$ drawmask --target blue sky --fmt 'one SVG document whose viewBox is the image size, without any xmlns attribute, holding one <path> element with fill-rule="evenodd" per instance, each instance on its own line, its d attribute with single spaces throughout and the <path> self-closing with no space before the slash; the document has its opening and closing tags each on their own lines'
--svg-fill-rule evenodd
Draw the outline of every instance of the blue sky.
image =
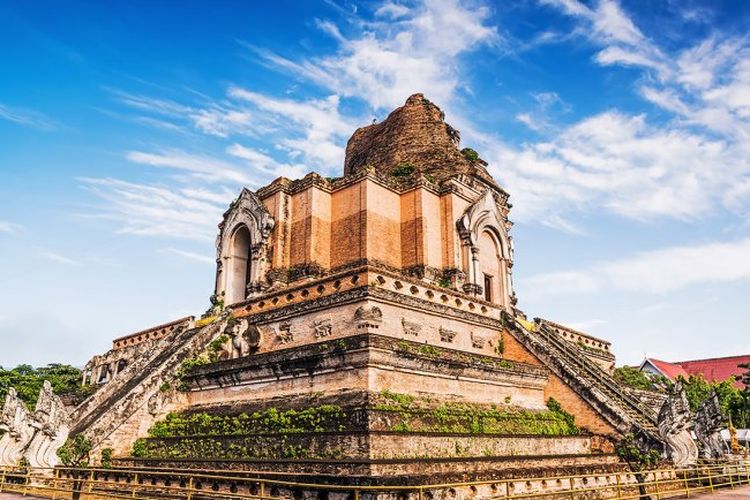
<svg viewBox="0 0 750 500">
<path fill-rule="evenodd" d="M 382 118 L 414 92 L 422 92 L 446 111 L 447 120 L 461 131 L 463 144 L 477 149 L 512 197 L 516 259 L 514 274 L 521 307 L 528 313 L 568 324 L 611 340 L 622 363 L 638 363 L 644 354 L 673 360 L 750 353 L 750 337 L 745 316 L 750 299 L 750 10 L 745 2 L 636 2 L 553 0 L 494 3 L 435 0 L 412 2 L 73 2 L 44 4 L 0 1 L 0 245 L 0 364 L 66 362 L 81 365 L 93 354 L 107 349 L 113 337 L 206 309 L 213 282 L 213 242 L 220 214 L 243 185 L 256 189 L 280 175 L 296 178 L 314 170 L 328 176 L 341 174 L 345 142 L 355 128 Z"/>
</svg>

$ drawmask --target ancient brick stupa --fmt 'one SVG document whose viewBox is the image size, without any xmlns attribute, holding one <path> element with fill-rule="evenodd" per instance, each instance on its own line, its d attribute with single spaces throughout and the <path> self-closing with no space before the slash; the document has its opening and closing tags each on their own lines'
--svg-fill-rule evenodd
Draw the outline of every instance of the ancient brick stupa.
<svg viewBox="0 0 750 500">
<path fill-rule="evenodd" d="M 358 129 L 348 143 L 343 176 L 332 180 L 312 173 L 299 180 L 280 178 L 256 191 L 243 190 L 219 223 L 214 307 L 200 321 L 189 318 L 118 339 L 112 350 L 86 366 L 89 381 L 103 384 L 97 393 L 76 409 L 72 432 L 90 436 L 97 450 L 113 447 L 118 463 L 166 467 L 225 468 L 326 476 L 349 481 L 433 481 L 509 475 L 605 470 L 621 467 L 610 442 L 629 432 L 657 442 L 653 413 L 615 385 L 609 374 L 615 360 L 607 342 L 545 320 L 527 322 L 516 306 L 512 280 L 513 258 L 507 193 L 491 178 L 477 152 L 459 147 L 459 133 L 447 124 L 439 108 L 417 93 L 383 122 Z"/>
<path fill-rule="evenodd" d="M 384 122 L 357 129 L 347 143 L 344 175 L 350 175 L 367 166 L 392 174 L 405 166 L 410 166 L 438 181 L 442 181 L 461 174 L 477 177 L 497 188 L 496 184 L 485 168 L 487 164 L 470 147 L 459 151 L 460 133 L 444 121 L 444 113 L 434 104 L 420 94 L 410 96 L 403 106 L 393 111 Z"/>
</svg>

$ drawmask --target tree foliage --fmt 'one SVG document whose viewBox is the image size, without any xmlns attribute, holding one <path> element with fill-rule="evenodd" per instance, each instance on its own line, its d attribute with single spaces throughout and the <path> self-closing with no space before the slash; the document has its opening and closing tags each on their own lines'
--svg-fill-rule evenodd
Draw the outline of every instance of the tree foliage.
<svg viewBox="0 0 750 500">
<path fill-rule="evenodd" d="M 71 467 L 87 467 L 90 461 L 90 453 L 92 449 L 92 443 L 82 433 L 68 439 L 62 447 L 58 449 L 57 454 L 64 466 Z"/>
<path fill-rule="evenodd" d="M 750 363 L 747 363 L 738 365 L 741 369 L 747 370 L 738 378 L 746 385 L 744 386 L 750 387 Z"/>
<path fill-rule="evenodd" d="M 75 394 L 84 397 L 89 390 L 81 387 L 82 371 L 70 365 L 58 364 L 51 364 L 44 367 L 36 368 L 26 364 L 22 364 L 12 369 L 4 369 L 0 366 L 0 406 L 4 400 L 10 386 L 15 388 L 20 399 L 33 409 L 44 381 L 47 380 L 51 383 L 53 391 L 57 394 Z"/>
<path fill-rule="evenodd" d="M 746 388 L 742 390 L 735 387 L 733 377 L 723 381 L 709 382 L 701 375 L 691 375 L 687 380 L 679 377 L 685 389 L 686 395 L 692 411 L 696 411 L 703 402 L 715 391 L 718 397 L 722 411 L 731 421 L 736 428 L 750 429 L 750 390 Z"/>
<path fill-rule="evenodd" d="M 664 386 L 664 382 L 661 377 L 656 377 L 641 371 L 636 367 L 626 366 L 615 368 L 613 375 L 614 379 L 619 383 L 630 388 L 641 390 L 653 390 Z"/>
</svg>

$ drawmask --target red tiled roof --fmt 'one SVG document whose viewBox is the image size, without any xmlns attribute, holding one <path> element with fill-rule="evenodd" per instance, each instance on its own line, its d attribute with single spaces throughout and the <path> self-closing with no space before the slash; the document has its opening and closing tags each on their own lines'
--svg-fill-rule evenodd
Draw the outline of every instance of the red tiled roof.
<svg viewBox="0 0 750 500">
<path fill-rule="evenodd" d="M 741 364 L 750 364 L 750 355 L 744 355 L 742 356 L 737 356 L 677 362 L 672 363 L 652 358 L 645 358 L 644 363 L 649 363 L 670 380 L 674 380 L 681 376 L 687 379 L 691 375 L 701 375 L 710 382 L 721 381 L 725 380 L 732 376 L 736 376 L 735 387 L 741 389 L 746 386 L 739 379 L 747 370 L 738 367 Z"/>
<path fill-rule="evenodd" d="M 646 362 L 650 363 L 652 365 L 660 372 L 665 376 L 671 380 L 674 380 L 680 376 L 681 376 L 687 379 L 689 375 L 687 371 L 680 366 L 676 364 L 652 358 L 646 358 Z"/>
<path fill-rule="evenodd" d="M 722 381 L 732 376 L 739 377 L 747 371 L 737 365 L 750 363 L 750 355 L 744 355 L 742 356 L 737 356 L 678 362 L 674 364 L 679 366 L 690 375 L 696 375 L 701 374 L 709 381 Z M 737 380 L 734 385 L 739 388 L 745 387 L 740 380 Z"/>
</svg>

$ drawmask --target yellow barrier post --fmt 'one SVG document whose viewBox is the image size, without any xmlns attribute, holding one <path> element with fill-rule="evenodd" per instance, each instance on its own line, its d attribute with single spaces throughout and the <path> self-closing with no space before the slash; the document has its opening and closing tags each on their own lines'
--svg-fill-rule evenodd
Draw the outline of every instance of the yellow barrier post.
<svg viewBox="0 0 750 500">
<path fill-rule="evenodd" d="M 655 484 L 657 500 L 661 500 L 659 485 L 659 480 L 658 473 L 654 470 L 653 475 L 653 476 Z"/>
<path fill-rule="evenodd" d="M 423 489 L 424 488 L 420 487 L 418 493 L 418 500 L 423 500 Z"/>
<path fill-rule="evenodd" d="M 0 492 L 2 492 L 5 484 L 6 473 L 6 469 L 4 466 L 1 470 L 0 468 L 1 473 L 0 480 Z"/>
<path fill-rule="evenodd" d="M 188 492 L 186 496 L 186 500 L 191 500 L 193 491 L 193 478 L 192 475 L 189 479 L 188 486 Z"/>
<path fill-rule="evenodd" d="M 88 476 L 88 480 L 87 478 L 88 484 L 88 493 L 91 493 L 93 489 L 94 483 L 94 471 L 91 471 Z"/>
<path fill-rule="evenodd" d="M 24 487 L 22 491 L 22 496 L 26 496 L 29 484 L 30 484 L 31 469 L 27 469 L 27 471 L 25 477 L 25 482 Z"/>
<path fill-rule="evenodd" d="M 133 483 L 133 487 L 131 495 L 131 498 L 136 498 L 136 491 L 138 483 L 138 476 L 137 472 L 134 476 Z"/>
<path fill-rule="evenodd" d="M 708 474 L 709 484 L 712 494 L 713 494 L 715 490 L 714 489 L 712 474 L 712 468 L 710 467 L 708 467 Z"/>
<path fill-rule="evenodd" d="M 359 489 L 355 489 L 354 492 L 354 500 L 360 500 L 360 491 Z"/>
<path fill-rule="evenodd" d="M 574 479 L 572 476 L 568 478 L 569 480 L 569 487 L 570 495 L 571 499 L 575 500 L 574 489 Z M 506 491 L 506 496 L 510 496 L 508 495 L 507 494 L 507 489 Z"/>
<path fill-rule="evenodd" d="M 616 487 L 617 497 L 615 498 L 619 499 L 622 497 L 621 486 L 621 477 L 620 473 L 616 473 Z"/>
<path fill-rule="evenodd" d="M 683 478 L 685 485 L 686 497 L 689 498 L 690 496 L 690 491 L 689 482 L 687 476 L 687 471 L 684 471 L 683 469 Z"/>
<path fill-rule="evenodd" d="M 58 484 L 58 477 L 59 471 L 60 470 L 56 469 L 54 471 L 52 485 L 52 500 L 56 500 L 57 496 Z"/>
<path fill-rule="evenodd" d="M 730 485 L 731 488 L 734 489 L 734 484 L 732 474 L 732 469 L 730 465 L 727 469 L 728 471 L 728 473 Z"/>
<path fill-rule="evenodd" d="M 259 486 L 260 498 L 261 500 L 264 498 L 265 494 L 265 483 L 262 481 L 260 481 Z"/>
</svg>

